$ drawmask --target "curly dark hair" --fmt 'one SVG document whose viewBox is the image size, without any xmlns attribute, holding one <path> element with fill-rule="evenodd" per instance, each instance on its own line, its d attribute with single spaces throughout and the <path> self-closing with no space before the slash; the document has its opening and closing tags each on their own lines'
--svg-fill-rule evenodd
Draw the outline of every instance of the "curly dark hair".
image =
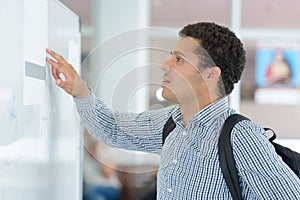
<svg viewBox="0 0 300 200">
<path fill-rule="evenodd" d="M 220 92 L 222 96 L 227 95 L 231 93 L 234 87 L 234 83 L 237 83 L 240 79 L 246 62 L 245 55 L 245 51 L 242 43 L 235 33 L 228 29 L 227 27 L 221 26 L 211 22 L 199 22 L 201 23 L 190 24 L 184 27 L 179 33 L 180 37 L 191 37 L 199 41 L 200 45 L 197 51 L 203 54 L 203 48 L 207 51 L 207 56 L 210 57 L 205 59 L 206 65 L 201 64 L 202 68 L 203 67 L 213 66 L 212 62 L 221 69 L 221 74 L 222 80 L 219 81 L 219 86 Z M 202 56 L 200 60 L 203 60 L 203 55 Z"/>
</svg>

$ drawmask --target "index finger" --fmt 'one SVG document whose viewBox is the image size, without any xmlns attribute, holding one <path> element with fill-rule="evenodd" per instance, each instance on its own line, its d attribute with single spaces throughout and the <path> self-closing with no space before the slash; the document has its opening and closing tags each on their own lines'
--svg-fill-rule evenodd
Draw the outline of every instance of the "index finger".
<svg viewBox="0 0 300 200">
<path fill-rule="evenodd" d="M 54 58 L 59 62 L 63 63 L 67 63 L 65 59 L 64 60 L 63 56 L 60 55 L 52 50 L 48 48 L 47 47 L 46 52 Z"/>
</svg>

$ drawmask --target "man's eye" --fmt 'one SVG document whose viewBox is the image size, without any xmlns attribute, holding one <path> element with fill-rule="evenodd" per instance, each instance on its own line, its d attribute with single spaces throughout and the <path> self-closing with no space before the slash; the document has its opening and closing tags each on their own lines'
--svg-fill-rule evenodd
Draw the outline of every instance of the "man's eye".
<svg viewBox="0 0 300 200">
<path fill-rule="evenodd" d="M 180 62 L 182 59 L 180 57 L 176 56 L 176 62 Z"/>
</svg>

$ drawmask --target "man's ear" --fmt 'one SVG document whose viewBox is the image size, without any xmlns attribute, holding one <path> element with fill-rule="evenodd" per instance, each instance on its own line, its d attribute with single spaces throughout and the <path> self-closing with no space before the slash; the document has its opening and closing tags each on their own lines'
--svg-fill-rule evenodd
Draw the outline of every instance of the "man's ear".
<svg viewBox="0 0 300 200">
<path fill-rule="evenodd" d="M 218 81 L 219 77 L 220 79 L 221 73 L 221 69 L 219 67 L 215 66 L 214 67 L 208 68 L 207 75 L 207 81 L 213 81 L 211 82 L 215 81 Z"/>
</svg>

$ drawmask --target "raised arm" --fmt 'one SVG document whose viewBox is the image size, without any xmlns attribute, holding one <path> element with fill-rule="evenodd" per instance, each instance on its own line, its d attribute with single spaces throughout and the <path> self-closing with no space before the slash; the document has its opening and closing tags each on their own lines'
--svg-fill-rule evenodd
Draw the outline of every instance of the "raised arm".
<svg viewBox="0 0 300 200">
<path fill-rule="evenodd" d="M 75 70 L 72 65 L 67 62 L 63 57 L 50 49 L 46 49 L 46 51 L 51 57 L 47 57 L 46 60 L 52 67 L 52 74 L 56 81 L 56 84 L 63 89 L 69 94 L 73 95 L 77 110 L 84 125 L 89 131 L 89 133 L 99 140 L 111 146 L 132 150 L 143 151 L 155 153 L 159 153 L 162 147 L 162 129 L 164 124 L 171 114 L 173 107 L 152 111 L 147 111 L 139 114 L 133 113 L 113 113 L 99 98 L 94 95 L 92 90 L 89 89 L 86 83 Z M 65 77 L 61 78 L 61 73 Z"/>
</svg>

